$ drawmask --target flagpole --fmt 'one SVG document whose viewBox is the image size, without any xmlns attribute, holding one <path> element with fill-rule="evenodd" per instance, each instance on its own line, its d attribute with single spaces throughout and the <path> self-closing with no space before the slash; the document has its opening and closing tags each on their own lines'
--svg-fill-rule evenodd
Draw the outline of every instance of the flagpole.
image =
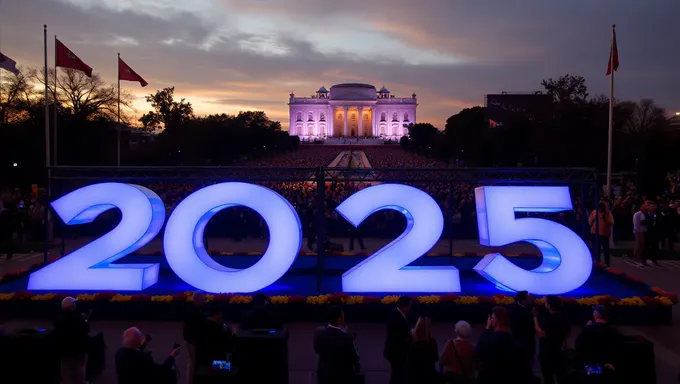
<svg viewBox="0 0 680 384">
<path fill-rule="evenodd" d="M 45 152 L 46 174 L 46 182 L 45 189 L 46 195 L 43 201 L 44 210 L 45 240 L 43 252 L 43 262 L 47 264 L 48 256 L 48 246 L 47 244 L 50 238 L 51 230 L 49 211 L 49 206 L 51 198 L 51 188 L 50 183 L 51 175 L 50 164 L 51 166 L 50 147 L 49 106 L 48 61 L 47 34 L 47 26 L 44 24 L 44 80 L 45 84 L 44 97 L 44 112 L 45 116 L 44 120 L 45 140 Z"/>
<path fill-rule="evenodd" d="M 117 127 L 117 165 L 120 166 L 121 164 L 121 128 L 120 123 L 121 125 L 120 114 L 120 53 L 118 53 L 118 60 L 117 64 L 118 72 L 118 81 L 117 86 L 118 84 L 117 107 L 117 118 L 118 122 Z"/>
<path fill-rule="evenodd" d="M 54 75 L 55 79 L 54 100 L 54 112 L 53 121 L 54 127 L 53 131 L 54 137 L 54 160 L 53 162 L 55 166 L 58 165 L 58 138 L 57 117 L 58 113 L 57 106 L 58 102 L 57 95 L 58 82 L 57 75 L 57 35 L 54 36 L 55 42 L 55 54 L 54 60 L 55 64 Z"/>
<path fill-rule="evenodd" d="M 47 27 L 48 26 L 44 25 L 44 78 L 45 84 L 44 97 L 45 97 L 44 101 L 45 119 L 44 123 L 45 139 L 45 155 L 46 167 L 49 167 L 51 163 L 50 160 L 50 139 L 49 116 L 49 106 L 48 77 L 48 69 L 47 46 Z"/>
<path fill-rule="evenodd" d="M 611 184 L 612 162 L 612 148 L 613 126 L 613 117 L 614 95 L 614 77 L 615 73 L 614 62 L 614 56 L 616 53 L 614 48 L 615 30 L 616 26 L 612 25 L 612 39 L 610 51 L 610 58 L 609 58 L 611 67 L 610 80 L 609 114 L 608 129 L 608 149 L 606 183 L 605 197 L 609 197 L 611 193 Z"/>
</svg>

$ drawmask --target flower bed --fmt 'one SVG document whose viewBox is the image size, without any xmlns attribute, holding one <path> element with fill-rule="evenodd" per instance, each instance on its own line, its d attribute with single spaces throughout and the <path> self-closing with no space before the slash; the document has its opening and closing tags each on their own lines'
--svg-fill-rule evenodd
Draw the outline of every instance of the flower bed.
<svg viewBox="0 0 680 384">
<path fill-rule="evenodd" d="M 54 293 L 15 292 L 0 294 L 0 311 L 14 318 L 51 316 L 58 307 L 58 302 L 66 296 L 74 296 L 85 306 L 92 308 L 101 319 L 178 320 L 186 307 L 190 304 L 193 292 L 186 292 L 162 295 L 128 294 L 109 292 L 71 294 L 63 292 Z M 595 267 L 637 290 L 642 295 L 624 298 L 618 298 L 608 295 L 578 298 L 563 297 L 566 311 L 574 322 L 585 322 L 591 317 L 593 305 L 610 305 L 619 323 L 628 324 L 666 324 L 671 322 L 671 307 L 679 301 L 677 295 L 655 287 L 651 287 L 635 277 L 597 263 Z M 269 298 L 273 308 L 277 308 L 286 321 L 317 321 L 323 318 L 325 306 L 332 304 L 343 305 L 348 316 L 355 321 L 382 321 L 399 296 L 395 295 L 380 297 L 339 293 L 310 296 L 273 296 Z M 454 294 L 414 296 L 419 312 L 426 313 L 435 320 L 446 321 L 465 320 L 483 322 L 488 314 L 491 307 L 499 305 L 506 306 L 514 303 L 514 298 L 506 295 L 482 296 L 467 296 Z M 207 294 L 208 305 L 221 305 L 230 318 L 238 318 L 253 298 L 249 295 L 227 294 Z M 0 284 L 22 278 L 41 266 L 37 264 L 30 269 L 10 272 L 0 279 Z M 538 298 L 535 304 L 543 304 L 544 299 Z"/>
</svg>

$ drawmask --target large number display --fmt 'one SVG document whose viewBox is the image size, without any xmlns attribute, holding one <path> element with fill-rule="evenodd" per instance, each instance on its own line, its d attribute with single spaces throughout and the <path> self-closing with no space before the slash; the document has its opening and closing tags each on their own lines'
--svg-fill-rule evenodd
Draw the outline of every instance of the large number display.
<svg viewBox="0 0 680 384">
<path fill-rule="evenodd" d="M 227 182 L 206 187 L 191 194 L 174 209 L 166 225 L 163 245 L 168 264 L 182 280 L 200 290 L 215 293 L 225 292 L 242 293 L 253 292 L 266 288 L 284 275 L 298 255 L 302 241 L 300 220 L 294 209 L 282 196 L 267 188 L 249 183 Z M 122 214 L 121 222 L 109 233 L 30 275 L 28 290 L 142 290 L 158 282 L 159 264 L 111 264 L 122 257 L 144 246 L 158 234 L 165 220 L 165 210 L 162 201 L 153 191 L 137 185 L 114 183 L 101 183 L 78 189 L 52 203 L 52 207 L 67 225 L 90 223 L 103 212 L 118 207 Z M 498 253 L 485 256 L 473 269 L 503 290 L 525 290 L 538 294 L 562 294 L 578 288 L 588 279 L 592 268 L 589 251 L 582 239 L 563 225 L 540 218 L 515 218 L 515 212 L 554 212 L 572 209 L 568 187 L 479 187 L 475 191 L 481 245 L 496 247 L 522 241 L 534 244 L 543 254 L 543 264 L 530 271 L 518 267 Z M 444 220 L 439 206 L 428 194 L 411 186 L 395 184 L 382 184 L 366 188 L 347 198 L 336 210 L 355 227 L 372 214 L 381 210 L 394 210 L 404 215 L 407 221 L 406 229 L 399 237 L 343 274 L 342 283 L 344 292 L 414 293 L 419 292 L 461 292 L 458 270 L 452 266 L 435 267 L 407 266 L 432 248 L 441 236 Z M 225 267 L 212 259 L 204 248 L 203 232 L 211 217 L 219 211 L 234 206 L 249 207 L 261 215 L 269 229 L 270 242 L 262 258 L 251 267 L 242 270 Z"/>
</svg>

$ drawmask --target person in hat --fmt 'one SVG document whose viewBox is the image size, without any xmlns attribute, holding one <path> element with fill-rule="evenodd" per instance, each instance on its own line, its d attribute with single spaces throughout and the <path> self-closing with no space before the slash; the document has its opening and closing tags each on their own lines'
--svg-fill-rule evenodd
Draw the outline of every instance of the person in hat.
<svg viewBox="0 0 680 384">
<path fill-rule="evenodd" d="M 576 357 L 578 362 L 585 369 L 588 367 L 597 367 L 602 370 L 603 378 L 613 379 L 617 374 L 617 368 L 620 368 L 620 356 L 619 354 L 622 349 L 624 338 L 620 331 L 610 323 L 611 317 L 610 309 L 605 306 L 599 305 L 593 308 L 593 320 L 588 322 L 576 339 L 575 346 Z"/>
<path fill-rule="evenodd" d="M 90 313 L 79 313 L 76 309 L 76 299 L 70 296 L 63 299 L 61 305 L 61 311 L 54 322 L 54 329 L 56 340 L 57 352 L 60 358 L 60 366 L 62 383 L 75 384 L 84 384 L 86 379 L 86 367 L 90 327 L 87 320 Z"/>
</svg>

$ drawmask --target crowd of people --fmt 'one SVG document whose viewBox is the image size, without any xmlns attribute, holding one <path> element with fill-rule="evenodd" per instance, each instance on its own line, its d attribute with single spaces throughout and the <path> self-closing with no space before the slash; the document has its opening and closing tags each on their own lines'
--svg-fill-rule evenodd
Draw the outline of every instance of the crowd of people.
<svg viewBox="0 0 680 384">
<path fill-rule="evenodd" d="M 317 187 L 312 169 L 329 165 L 342 151 L 363 151 L 373 169 L 401 169 L 402 179 L 413 180 L 411 176 L 426 177 L 425 173 L 443 172 L 450 165 L 416 154 L 407 152 L 398 146 L 348 146 L 302 145 L 298 150 L 273 157 L 243 162 L 243 175 L 237 168 L 213 171 L 209 178 L 183 182 L 173 181 L 141 183 L 158 194 L 166 206 L 166 217 L 187 196 L 200 188 L 219 182 L 220 178 L 246 180 L 252 177 L 264 180 L 271 176 L 280 180 L 290 177 L 290 181 L 262 181 L 255 182 L 281 194 L 295 207 L 299 215 L 309 250 L 314 249 L 318 226 L 318 209 L 323 206 L 325 237 L 357 239 L 362 249 L 362 237 L 394 238 L 404 230 L 405 219 L 395 211 L 383 210 L 372 215 L 355 230 L 334 209 L 350 195 L 376 182 L 337 178 L 325 184 L 323 205 L 319 205 Z M 633 218 L 647 200 L 645 211 L 652 224 L 644 247 L 638 238 L 636 245 L 651 255 L 658 253 L 654 244 L 661 243 L 671 252 L 675 251 L 673 244 L 677 240 L 680 224 L 677 201 L 680 197 L 680 187 L 676 188 L 677 176 L 669 173 L 669 191 L 653 198 L 639 194 L 633 180 L 623 180 L 615 198 L 601 200 L 611 212 L 612 223 L 603 220 L 598 230 L 591 228 L 591 235 L 600 232 L 598 243 L 593 235 L 591 245 L 600 247 L 607 262 L 610 254 L 608 238 L 612 236 L 614 241 L 635 241 Z M 4 190 L 2 194 L 0 225 L 0 251 L 11 255 L 19 242 L 43 239 L 44 234 L 44 207 L 37 191 Z M 446 220 L 442 238 L 477 238 L 477 226 L 474 190 L 477 184 L 462 182 L 449 183 L 445 182 L 413 181 L 410 184 L 426 192 L 439 203 Z M 230 237 L 236 240 L 267 237 L 267 228 L 260 216 L 250 209 L 236 207 L 219 213 L 205 230 L 208 237 Z M 595 205 L 580 201 L 580 194 L 574 191 L 573 210 L 548 216 L 566 225 L 580 234 L 587 219 L 593 227 Z M 118 220 L 119 214 L 115 209 L 102 214 L 97 225 L 80 228 L 59 226 L 55 233 L 64 236 L 100 236 L 112 221 Z M 72 190 L 84 185 L 62 186 L 61 190 Z M 354 241 L 350 241 L 349 250 L 354 250 Z M 393 174 L 381 174 L 389 179 Z"/>
<path fill-rule="evenodd" d="M 570 341 L 572 326 L 562 309 L 561 298 L 549 295 L 540 306 L 527 292 L 518 292 L 515 303 L 507 307 L 494 307 L 488 317 L 485 330 L 475 343 L 472 337 L 472 327 L 465 321 L 460 321 L 453 326 L 454 336 L 446 340 L 435 340 L 430 319 L 425 316 L 413 316 L 413 299 L 407 296 L 400 297 L 387 323 L 383 354 L 390 366 L 390 383 L 438 384 L 483 383 L 541 383 L 551 383 L 560 382 L 581 383 L 584 378 L 597 379 L 589 382 L 614 383 L 624 370 L 621 352 L 625 338 L 611 323 L 610 310 L 605 306 L 594 306 L 592 320 L 583 326 L 572 345 Z M 120 384 L 174 383 L 178 381 L 174 359 L 180 352 L 188 354 L 185 382 L 189 384 L 218 361 L 239 364 L 238 349 L 233 348 L 240 331 L 276 331 L 284 328 L 279 315 L 267 305 L 267 297 L 260 293 L 254 296 L 250 308 L 238 324 L 227 325 L 219 307 L 206 305 L 204 293 L 196 292 L 184 319 L 183 332 L 184 343 L 174 345 L 160 363 L 144 350 L 153 337 L 132 326 L 122 334 L 122 346 L 115 352 L 115 370 Z M 318 384 L 358 384 L 357 378 L 362 375 L 360 354 L 356 347 L 355 336 L 341 306 L 328 306 L 327 324 L 316 328 L 312 346 L 318 357 L 316 375 Z M 56 351 L 61 361 L 62 383 L 85 384 L 90 312 L 78 311 L 74 298 L 68 297 L 62 301 L 62 310 L 55 321 Z"/>
</svg>

